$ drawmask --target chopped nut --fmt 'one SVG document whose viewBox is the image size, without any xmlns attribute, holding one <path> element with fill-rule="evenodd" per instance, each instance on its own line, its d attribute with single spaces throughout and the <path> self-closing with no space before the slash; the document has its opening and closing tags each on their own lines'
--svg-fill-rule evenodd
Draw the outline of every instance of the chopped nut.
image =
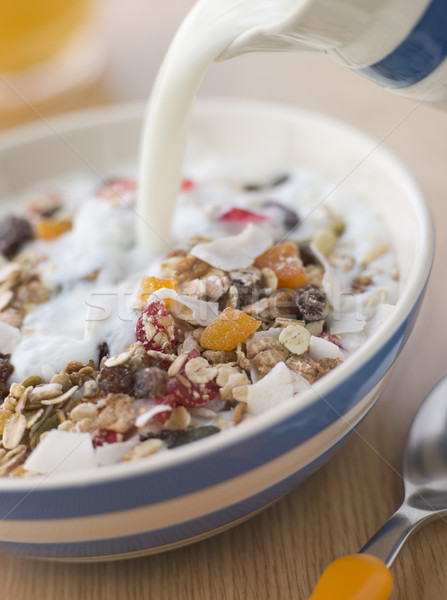
<svg viewBox="0 0 447 600">
<path fill-rule="evenodd" d="M 322 333 L 324 325 L 324 320 L 320 320 L 318 321 L 311 321 L 309 322 L 305 325 L 307 330 L 309 331 L 312 336 L 318 336 Z"/>
<path fill-rule="evenodd" d="M 88 380 L 84 383 L 83 390 L 83 396 L 87 398 L 93 397 L 97 395 L 100 391 L 100 389 L 98 383 L 94 380 Z"/>
<path fill-rule="evenodd" d="M 390 250 L 388 243 L 378 243 L 372 248 L 368 251 L 361 262 L 361 266 L 365 267 L 372 263 Z"/>
<path fill-rule="evenodd" d="M 261 270 L 261 275 L 260 286 L 263 288 L 267 288 L 275 291 L 278 287 L 278 278 L 276 274 L 272 269 L 266 267 Z"/>
<path fill-rule="evenodd" d="M 238 366 L 245 371 L 250 372 L 251 368 L 251 364 L 249 359 L 247 357 L 242 349 L 242 344 L 239 344 L 236 350 L 237 360 Z"/>
<path fill-rule="evenodd" d="M 62 391 L 66 391 L 72 387 L 72 383 L 70 377 L 66 371 L 61 371 L 53 376 L 50 382 L 52 384 L 58 384 L 62 387 Z"/>
<path fill-rule="evenodd" d="M 311 334 L 306 328 L 298 325 L 290 325 L 283 330 L 280 335 L 279 340 L 292 354 L 300 355 L 305 353 L 309 350 Z"/>
<path fill-rule="evenodd" d="M 186 429 L 190 425 L 191 417 L 187 409 L 183 406 L 179 406 L 175 407 L 171 413 L 170 417 L 166 425 L 167 427 L 177 431 Z"/>
<path fill-rule="evenodd" d="M 203 352 L 203 356 L 209 363 L 213 365 L 217 365 L 232 362 L 236 362 L 237 358 L 236 351 L 219 351 L 207 350 Z"/>
<path fill-rule="evenodd" d="M 305 267 L 306 274 L 308 283 L 320 287 L 322 286 L 322 282 L 324 275 L 324 268 L 319 265 L 310 264 Z"/>
<path fill-rule="evenodd" d="M 245 305 L 241 307 L 242 311 L 251 316 L 270 317 L 270 302 L 269 298 L 264 298 L 254 303 L 249 305 Z"/>
<path fill-rule="evenodd" d="M 356 292 L 363 293 L 366 289 L 368 287 L 373 284 L 373 281 L 371 277 L 367 276 L 358 276 L 353 280 L 351 285 L 352 289 Z"/>
<path fill-rule="evenodd" d="M 181 284 L 187 280 L 191 280 L 202 277 L 211 267 L 206 263 L 191 254 L 188 254 L 184 256 L 173 256 L 164 261 L 161 265 L 161 270 L 164 278 L 175 279 Z"/>
<path fill-rule="evenodd" d="M 92 403 L 86 402 L 77 405 L 72 409 L 69 416 L 72 421 L 76 423 L 76 422 L 80 421 L 85 418 L 91 419 L 97 416 L 98 412 L 98 406 Z"/>
<path fill-rule="evenodd" d="M 338 238 L 333 229 L 329 227 L 324 227 L 316 231 L 312 237 L 312 243 L 323 255 L 328 256 L 334 249 L 337 243 Z"/>
<path fill-rule="evenodd" d="M 163 449 L 166 445 L 161 439 L 155 438 L 151 438 L 140 443 L 131 450 L 124 458 L 125 461 L 129 461 L 142 458 L 156 453 Z"/>
<path fill-rule="evenodd" d="M 244 402 L 238 402 L 238 403 L 235 408 L 233 414 L 233 421 L 235 425 L 239 424 L 242 420 L 244 415 L 246 412 L 247 408 L 247 404 Z"/>
</svg>

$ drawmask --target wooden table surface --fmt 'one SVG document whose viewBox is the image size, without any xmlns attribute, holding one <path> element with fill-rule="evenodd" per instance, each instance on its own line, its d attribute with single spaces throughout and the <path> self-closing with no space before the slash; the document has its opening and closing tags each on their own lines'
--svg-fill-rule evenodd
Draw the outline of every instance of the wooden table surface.
<svg viewBox="0 0 447 600">
<path fill-rule="evenodd" d="M 380 401 L 342 449 L 321 470 L 272 507 L 243 524 L 206 541 L 165 554 L 116 563 L 76 565 L 41 562 L 5 555 L 0 558 L 0 596 L 16 600 L 43 598 L 47 600 L 121 600 L 128 597 L 134 600 L 231 600 L 306 600 L 324 567 L 337 556 L 357 551 L 392 513 L 402 500 L 401 456 L 407 432 L 416 409 L 435 382 L 447 371 L 446 357 L 447 335 L 446 285 L 447 239 L 444 234 L 447 227 L 447 114 L 391 95 L 324 56 L 308 54 L 262 55 L 241 58 L 211 66 L 200 94 L 262 99 L 319 111 L 362 129 L 393 151 L 414 174 L 425 194 L 432 209 L 437 232 L 437 249 L 434 267 L 419 319 Z M 73 98 L 70 104 L 43 110 L 44 115 L 80 107 L 146 97 L 169 40 L 192 0 L 171 0 L 152 9 L 145 0 L 108 0 L 104 10 L 104 32 L 108 45 L 108 58 L 103 78 L 81 97 Z M 447 524 L 439 520 L 425 527 L 404 547 L 393 568 L 395 584 L 392 600 L 440 600 L 447 596 Z M 1 126 L 7 128 L 13 122 L 3 119 Z M 34 112 L 22 119 L 39 118 Z"/>
</svg>

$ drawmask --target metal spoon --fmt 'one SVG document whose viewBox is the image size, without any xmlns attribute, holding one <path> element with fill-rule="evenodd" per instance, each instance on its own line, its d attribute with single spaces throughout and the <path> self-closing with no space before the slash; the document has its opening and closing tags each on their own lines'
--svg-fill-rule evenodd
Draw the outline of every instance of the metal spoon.
<svg viewBox="0 0 447 600">
<path fill-rule="evenodd" d="M 405 491 L 405 497 L 403 503 L 387 522 L 357 554 L 337 559 L 325 570 L 310 600 L 336 599 L 349 600 L 360 597 L 364 600 L 386 600 L 391 592 L 391 576 L 388 570 L 405 542 L 418 528 L 432 520 L 447 515 L 447 376 L 440 381 L 423 402 L 412 424 L 405 447 L 403 463 L 403 476 Z M 346 578 L 353 574 L 351 570 L 355 570 L 355 582 L 351 585 Z"/>
</svg>

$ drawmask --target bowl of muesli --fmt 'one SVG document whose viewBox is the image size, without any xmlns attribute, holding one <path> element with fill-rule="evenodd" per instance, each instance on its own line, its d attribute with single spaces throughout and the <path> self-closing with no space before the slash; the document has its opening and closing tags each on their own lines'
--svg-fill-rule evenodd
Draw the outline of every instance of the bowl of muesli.
<svg viewBox="0 0 447 600">
<path fill-rule="evenodd" d="M 252 102 L 201 100 L 195 112 L 173 228 L 175 243 L 163 256 L 145 257 L 135 242 L 138 150 L 143 107 L 130 105 L 78 113 L 4 134 L 0 143 L 0 513 L 0 551 L 30 556 L 69 560 L 106 560 L 158 552 L 202 539 L 255 514 L 302 481 L 328 460 L 377 400 L 415 320 L 431 266 L 434 242 L 430 216 L 416 183 L 395 158 L 364 135 L 318 114 Z"/>
</svg>

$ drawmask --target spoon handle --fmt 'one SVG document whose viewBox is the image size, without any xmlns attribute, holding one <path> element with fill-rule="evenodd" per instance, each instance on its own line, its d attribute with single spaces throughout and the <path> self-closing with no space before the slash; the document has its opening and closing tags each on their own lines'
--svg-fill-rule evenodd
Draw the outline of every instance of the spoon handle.
<svg viewBox="0 0 447 600">
<path fill-rule="evenodd" d="M 434 518 L 434 516 L 426 511 L 409 506 L 405 502 L 375 534 L 359 552 L 379 557 L 389 568 L 392 565 L 398 553 L 409 536 L 413 533 L 429 518 Z"/>
<path fill-rule="evenodd" d="M 392 576 L 386 565 L 377 557 L 365 554 L 354 554 L 339 558 L 331 563 L 324 571 L 312 595 L 310 600 L 388 600 L 392 590 Z"/>
</svg>

